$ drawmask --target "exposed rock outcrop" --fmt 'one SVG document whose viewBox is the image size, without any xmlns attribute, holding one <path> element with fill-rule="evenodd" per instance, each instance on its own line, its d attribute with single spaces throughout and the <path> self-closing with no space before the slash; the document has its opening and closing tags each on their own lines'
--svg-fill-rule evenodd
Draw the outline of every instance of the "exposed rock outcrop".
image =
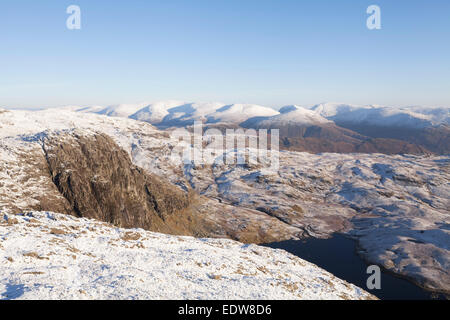
<svg viewBox="0 0 450 320">
<path fill-rule="evenodd" d="M 65 135 L 58 135 L 46 137 L 43 142 L 43 147 L 52 179 L 60 192 L 69 202 L 75 214 L 80 217 L 92 218 L 111 223 L 121 227 L 139 227 L 149 230 L 170 233 L 195 234 L 201 232 L 190 207 L 193 198 L 173 185 L 164 182 L 157 177 L 132 164 L 128 154 L 114 143 L 111 138 L 102 134 L 87 136 L 73 133 Z"/>
</svg>

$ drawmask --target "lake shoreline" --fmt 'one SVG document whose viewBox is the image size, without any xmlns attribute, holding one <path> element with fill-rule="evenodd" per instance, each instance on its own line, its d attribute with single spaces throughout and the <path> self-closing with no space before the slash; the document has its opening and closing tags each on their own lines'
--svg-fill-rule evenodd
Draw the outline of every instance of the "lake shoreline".
<svg viewBox="0 0 450 320">
<path fill-rule="evenodd" d="M 309 262 L 313 263 L 336 276 L 365 290 L 382 300 L 447 300 L 449 297 L 442 293 L 434 292 L 427 290 L 408 278 L 392 272 L 380 266 L 381 272 L 381 290 L 375 289 L 371 290 L 367 288 L 366 282 L 370 274 L 367 274 L 367 267 L 371 264 L 358 254 L 358 242 L 353 238 L 347 235 L 339 233 L 335 233 L 330 238 L 326 239 L 309 238 L 300 240 L 289 240 L 278 242 L 262 244 L 264 246 L 287 251 L 296 256 Z"/>
</svg>

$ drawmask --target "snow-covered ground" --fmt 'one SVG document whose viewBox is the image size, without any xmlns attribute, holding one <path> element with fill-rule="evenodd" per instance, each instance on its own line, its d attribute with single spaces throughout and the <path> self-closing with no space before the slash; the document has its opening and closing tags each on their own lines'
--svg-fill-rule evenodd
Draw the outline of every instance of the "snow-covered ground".
<svg viewBox="0 0 450 320">
<path fill-rule="evenodd" d="M 375 298 L 363 290 L 335 277 L 327 272 L 282 250 L 277 250 L 220 239 L 200 239 L 160 234 L 137 229 L 120 229 L 98 221 L 75 218 L 70 216 L 45 212 L 30 212 L 22 215 L 1 215 L 0 220 L 0 299 L 290 299 L 371 299 Z"/>
<path fill-rule="evenodd" d="M 322 154 L 316 155 L 294 152 L 280 152 L 280 169 L 276 172 L 268 172 L 260 168 L 240 166 L 187 167 L 184 173 L 196 190 L 207 197 L 217 198 L 240 207 L 256 208 L 299 230 L 304 236 L 327 237 L 334 232 L 345 232 L 359 241 L 360 253 L 368 262 L 381 265 L 389 270 L 407 277 L 425 288 L 450 292 L 450 157 L 398 155 L 392 156 L 377 154 Z"/>
<path fill-rule="evenodd" d="M 49 177 L 33 175 L 42 152 L 39 137 L 43 134 L 57 134 L 63 130 L 79 130 L 86 134 L 100 132 L 111 136 L 115 142 L 130 154 L 133 163 L 184 188 L 193 188 L 209 201 L 205 206 L 211 220 L 222 226 L 226 224 L 238 233 L 253 226 L 256 234 L 261 225 L 267 226 L 264 232 L 272 232 L 269 227 L 275 219 L 278 223 L 274 237 L 293 238 L 300 236 L 326 237 L 337 231 L 349 234 L 358 240 L 362 256 L 370 262 L 380 264 L 391 271 L 410 278 L 428 289 L 450 292 L 450 156 L 426 156 L 366 154 L 317 154 L 290 152 L 280 152 L 280 169 L 272 173 L 259 166 L 214 165 L 210 166 L 176 165 L 169 161 L 171 150 L 175 142 L 166 131 L 160 131 L 147 123 L 130 119 L 58 110 L 49 110 L 40 112 L 8 111 L 0 113 L 0 153 L 1 157 L 0 210 L 9 211 L 25 210 L 40 200 L 39 196 L 59 197 Z"/>
</svg>

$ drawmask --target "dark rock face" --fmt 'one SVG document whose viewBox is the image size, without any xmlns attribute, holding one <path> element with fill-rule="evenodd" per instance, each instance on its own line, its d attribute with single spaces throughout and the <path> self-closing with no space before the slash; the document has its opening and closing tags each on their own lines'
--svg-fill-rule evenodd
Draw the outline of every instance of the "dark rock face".
<svg viewBox="0 0 450 320">
<path fill-rule="evenodd" d="M 43 147 L 52 179 L 59 191 L 68 201 L 73 209 L 73 213 L 81 217 L 93 218 L 127 228 L 142 228 L 153 231 L 177 234 L 194 234 L 201 233 L 193 213 L 190 207 L 192 197 L 170 184 L 164 182 L 156 176 L 149 174 L 142 169 L 133 165 L 128 154 L 106 135 L 100 134 L 92 136 L 79 136 L 75 134 L 44 138 Z"/>
</svg>

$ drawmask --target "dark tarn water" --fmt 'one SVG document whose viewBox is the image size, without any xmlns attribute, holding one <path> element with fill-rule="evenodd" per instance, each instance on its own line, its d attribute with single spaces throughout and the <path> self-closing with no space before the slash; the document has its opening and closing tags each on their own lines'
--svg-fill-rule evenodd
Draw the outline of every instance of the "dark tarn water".
<svg viewBox="0 0 450 320">
<path fill-rule="evenodd" d="M 320 239 L 312 238 L 304 240 L 291 240 L 274 243 L 265 244 L 264 246 L 285 250 L 305 260 L 315 264 L 342 279 L 364 289 L 374 295 L 383 300 L 415 300 L 446 299 L 441 295 L 435 295 L 423 289 L 404 279 L 396 277 L 388 273 L 382 272 L 381 277 L 381 290 L 369 290 L 366 285 L 367 280 L 370 275 L 366 273 L 368 265 L 356 254 L 356 242 L 353 240 L 340 234 L 335 234 L 331 239 Z"/>
</svg>

